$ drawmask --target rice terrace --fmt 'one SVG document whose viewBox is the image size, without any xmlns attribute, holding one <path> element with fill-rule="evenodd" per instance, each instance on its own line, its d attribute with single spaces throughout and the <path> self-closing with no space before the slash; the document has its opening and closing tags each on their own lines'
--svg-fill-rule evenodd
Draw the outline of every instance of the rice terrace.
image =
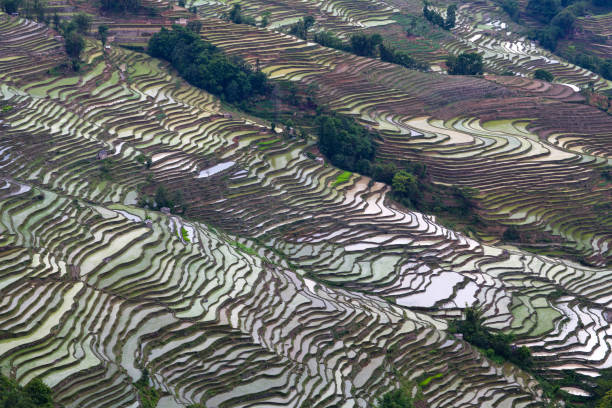
<svg viewBox="0 0 612 408">
<path fill-rule="evenodd" d="M 387 408 L 522 407 L 612 408 L 612 1 L 606 0 L 24 0 L 0 0 L 0 408 L 238 408 Z"/>
</svg>

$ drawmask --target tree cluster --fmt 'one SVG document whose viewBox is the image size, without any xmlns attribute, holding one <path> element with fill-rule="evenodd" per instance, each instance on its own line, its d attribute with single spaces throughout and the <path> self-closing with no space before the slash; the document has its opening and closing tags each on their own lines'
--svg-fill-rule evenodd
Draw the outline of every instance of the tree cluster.
<svg viewBox="0 0 612 408">
<path fill-rule="evenodd" d="M 410 390 L 403 387 L 388 392 L 378 399 L 376 407 L 379 408 L 414 408 L 414 404 Z"/>
<path fill-rule="evenodd" d="M 357 34 L 353 34 L 350 38 L 350 48 L 352 51 L 354 53 L 361 56 L 371 57 L 375 57 L 377 53 L 378 46 L 382 44 L 383 40 L 381 34 L 371 34 L 359 33 Z"/>
<path fill-rule="evenodd" d="M 204 41 L 194 32 L 186 28 L 176 25 L 170 30 L 164 29 L 152 36 L 148 44 L 148 51 L 152 56 L 169 61 L 184 79 L 191 84 L 219 96 L 226 101 L 232 103 L 244 102 L 257 95 L 263 95 L 269 93 L 269 87 L 266 75 L 259 71 L 254 72 L 244 61 L 236 58 L 229 58 L 213 45 Z"/>
<path fill-rule="evenodd" d="M 378 34 L 370 34 L 360 33 L 351 35 L 349 44 L 343 42 L 341 39 L 331 32 L 327 31 L 322 31 L 314 34 L 314 41 L 323 46 L 353 53 L 357 55 L 375 58 L 378 57 L 383 61 L 403 66 L 407 68 L 425 71 L 429 70 L 429 65 L 423 62 L 418 61 L 408 54 L 394 49 L 389 45 L 384 43 L 384 39 Z"/>
<path fill-rule="evenodd" d="M 549 82 L 552 82 L 554 79 L 554 75 L 548 71 L 543 69 L 536 69 L 534 72 L 534 78 L 537 79 Z"/>
<path fill-rule="evenodd" d="M 454 320 L 450 326 L 450 330 L 456 333 L 461 333 L 466 341 L 484 350 L 488 357 L 495 359 L 501 359 L 512 362 L 521 368 L 530 370 L 533 365 L 533 362 L 530 350 L 524 346 L 518 347 L 511 345 L 513 337 L 502 333 L 493 333 L 483 324 L 484 320 L 482 311 L 476 307 L 469 307 L 465 309 L 465 318 L 462 320 Z"/>
<path fill-rule="evenodd" d="M 456 21 L 456 15 L 457 5 L 451 5 L 447 6 L 446 19 L 445 19 L 435 10 L 429 8 L 429 5 L 426 1 L 423 8 L 423 16 L 429 21 L 433 24 L 437 25 L 446 30 L 449 30 L 455 27 Z"/>
<path fill-rule="evenodd" d="M 332 164 L 346 170 L 359 172 L 363 174 L 370 174 L 371 168 L 371 162 L 374 158 L 376 149 L 371 135 L 368 131 L 353 120 L 348 118 L 339 116 L 321 115 L 316 119 L 316 126 L 319 138 L 318 145 L 321 152 L 329 158 Z"/>
<path fill-rule="evenodd" d="M 31 19 L 35 18 L 39 22 L 48 22 L 47 16 L 45 14 L 46 0 L 0 0 L 0 8 L 7 13 L 11 14 L 19 12 L 27 18 Z"/>
<path fill-rule="evenodd" d="M 425 63 L 418 61 L 406 53 L 404 52 L 398 51 L 387 45 L 383 43 L 379 45 L 380 59 L 383 61 L 403 66 L 410 69 L 424 70 L 428 70 L 429 66 Z"/>
<path fill-rule="evenodd" d="M 255 19 L 249 16 L 245 16 L 242 12 L 241 4 L 235 3 L 229 13 L 227 14 L 226 19 L 236 24 L 246 24 L 256 26 Z"/>
<path fill-rule="evenodd" d="M 141 0 L 100 0 L 100 7 L 103 11 L 112 12 L 125 12 L 132 11 L 130 12 L 138 11 L 141 7 Z"/>
<path fill-rule="evenodd" d="M 72 65 L 74 70 L 77 71 L 80 69 L 80 64 L 79 60 L 82 51 L 85 47 L 85 41 L 83 37 L 89 30 L 91 24 L 92 18 L 84 13 L 78 13 L 69 21 L 57 22 L 58 28 L 60 33 L 64 38 L 65 51 L 72 60 Z"/>
<path fill-rule="evenodd" d="M 520 13 L 519 5 L 517 0 L 502 0 L 501 5 L 502 9 L 508 14 L 513 21 L 518 22 L 520 17 L 519 13 Z"/>
<path fill-rule="evenodd" d="M 342 40 L 333 33 L 329 31 L 322 31 L 314 34 L 314 41 L 322 46 L 337 49 L 346 51 L 350 51 L 348 47 L 344 44 Z"/>
<path fill-rule="evenodd" d="M 310 16 L 306 16 L 294 24 L 290 26 L 289 30 L 289 34 L 296 36 L 304 40 L 308 40 L 308 33 L 309 29 L 313 26 L 315 21 L 314 17 Z"/>
<path fill-rule="evenodd" d="M 24 387 L 19 386 L 16 382 L 0 374 L 0 408 L 53 408 L 54 406 L 51 389 L 38 378 L 32 380 Z"/>
<path fill-rule="evenodd" d="M 462 53 L 457 56 L 452 55 L 448 57 L 446 63 L 449 75 L 478 75 L 482 74 L 484 69 L 482 56 L 476 53 Z"/>
</svg>

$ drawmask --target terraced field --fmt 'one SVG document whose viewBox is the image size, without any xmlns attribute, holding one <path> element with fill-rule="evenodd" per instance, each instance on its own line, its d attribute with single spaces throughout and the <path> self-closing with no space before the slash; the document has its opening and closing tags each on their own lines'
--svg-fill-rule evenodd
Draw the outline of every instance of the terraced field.
<svg viewBox="0 0 612 408">
<path fill-rule="evenodd" d="M 158 61 L 141 54 L 113 47 L 105 56 L 97 42 L 89 41 L 84 60 L 90 65 L 79 76 L 42 76 L 46 68 L 36 65 L 38 46 L 51 51 L 47 67 L 62 60 L 61 44 L 32 23 L 0 14 L 0 51 L 1 103 L 12 106 L 0 119 L 0 370 L 24 383 L 38 375 L 53 388 L 57 400 L 68 407 L 137 407 L 140 403 L 133 383 L 147 367 L 154 387 L 165 392 L 158 406 L 179 407 L 201 402 L 208 407 L 332 406 L 371 407 L 375 397 L 405 379 L 429 379 L 422 390 L 428 407 L 545 407 L 539 383 L 510 364 L 498 365 L 446 331 L 448 319 L 459 316 L 466 305 L 482 305 L 488 326 L 518 335 L 517 345 L 529 345 L 542 363 L 542 375 L 551 376 L 569 367 L 591 376 L 612 365 L 611 334 L 612 271 L 603 267 L 611 258 L 610 216 L 587 209 L 610 199 L 610 188 L 595 183 L 597 172 L 609 161 L 611 126 L 605 113 L 577 103 L 582 97 L 567 86 L 518 78 L 450 78 L 417 72 L 319 47 L 278 33 L 206 18 L 201 35 L 230 53 L 257 60 L 271 77 L 318 84 L 319 97 L 339 112 L 355 116 L 382 132 L 381 156 L 399 161 L 416 158 L 427 163 L 436 179 L 477 188 L 486 215 L 502 222 L 551 231 L 598 266 L 586 267 L 568 261 L 485 244 L 439 225 L 434 217 L 400 208 L 389 199 L 389 187 L 357 174 L 349 174 L 305 155 L 315 141 L 289 138 L 262 124 L 225 112 L 215 97 L 185 84 Z M 183 192 L 188 212 L 182 216 L 165 214 L 138 206 L 141 196 L 157 183 Z M 332 16 L 343 16 L 339 2 L 329 2 Z M 513 100 L 513 110 L 500 108 Z M 147 168 L 140 155 L 152 159 Z"/>
</svg>

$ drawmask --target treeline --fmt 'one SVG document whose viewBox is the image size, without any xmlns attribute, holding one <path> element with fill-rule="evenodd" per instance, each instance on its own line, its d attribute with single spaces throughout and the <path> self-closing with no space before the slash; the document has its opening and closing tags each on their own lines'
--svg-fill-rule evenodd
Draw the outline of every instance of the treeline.
<svg viewBox="0 0 612 408">
<path fill-rule="evenodd" d="M 433 24 L 437 25 L 446 30 L 449 30 L 455 27 L 456 21 L 456 15 L 457 5 L 449 5 L 447 8 L 446 19 L 439 13 L 435 10 L 429 8 L 429 3 L 425 1 L 423 9 L 423 16 L 429 21 Z"/>
<path fill-rule="evenodd" d="M 429 64 L 417 60 L 408 54 L 404 52 L 396 50 L 384 41 L 383 37 L 379 34 L 375 34 L 359 33 L 351 35 L 348 43 L 344 42 L 334 34 L 328 31 L 323 31 L 314 34 L 313 40 L 323 46 L 332 48 L 362 56 L 374 58 L 379 58 L 383 61 L 403 66 L 410 69 L 425 71 L 429 70 Z"/>
<path fill-rule="evenodd" d="M 457 56 L 452 55 L 447 58 L 446 63 L 448 70 L 449 75 L 479 75 L 483 74 L 484 66 L 482 55 L 475 53 L 462 53 Z"/>
<path fill-rule="evenodd" d="M 45 0 L 0 0 L 0 8 L 8 14 L 19 13 L 29 19 L 35 19 L 39 22 L 49 24 L 49 17 L 45 12 L 46 5 L 47 5 Z"/>
<path fill-rule="evenodd" d="M 195 86 L 204 89 L 230 103 L 243 103 L 258 95 L 264 95 L 268 93 L 270 88 L 265 74 L 259 71 L 253 71 L 243 60 L 228 57 L 213 45 L 204 41 L 193 31 L 187 28 L 176 25 L 170 30 L 164 29 L 152 36 L 148 44 L 148 51 L 151 56 L 169 61 L 172 65 L 186 81 Z"/>
<path fill-rule="evenodd" d="M 142 7 L 141 0 L 100 0 L 100 6 L 101 10 L 111 12 L 132 12 L 137 11 Z"/>
<path fill-rule="evenodd" d="M 465 308 L 465 318 L 451 321 L 449 328 L 449 332 L 462 334 L 464 340 L 476 346 L 488 357 L 500 364 L 506 361 L 512 362 L 520 368 L 533 375 L 540 384 L 546 397 L 554 401 L 563 401 L 564 408 L 612 408 L 612 369 L 607 369 L 600 370 L 597 380 L 569 369 L 561 371 L 554 378 L 542 376 L 537 366 L 537 361 L 533 359 L 529 348 L 523 346 L 519 347 L 512 345 L 514 339 L 512 335 L 500 333 L 494 333 L 484 325 L 483 312 L 478 306 Z M 590 391 L 591 396 L 587 397 L 570 395 L 560 389 L 565 386 L 580 387 Z M 563 296 L 565 292 L 561 290 L 551 293 L 551 297 Z"/>
<path fill-rule="evenodd" d="M 612 80 L 612 59 L 600 57 L 583 51 L 575 47 L 568 47 L 560 50 L 556 49 L 559 41 L 570 37 L 577 18 L 595 12 L 601 12 L 603 7 L 605 13 L 612 5 L 612 0 L 596 0 L 586 1 L 564 0 L 529 0 L 525 9 L 525 13 L 546 26 L 531 31 L 530 38 L 539 42 L 541 46 L 557 53 L 571 62 L 596 73 L 607 79 Z M 503 0 L 502 6 L 516 22 L 519 18 L 518 4 L 516 0 Z M 598 38 L 593 38 L 592 41 L 598 41 Z M 605 42 L 605 37 L 600 40 Z"/>
<path fill-rule="evenodd" d="M 51 408 L 55 407 L 51 389 L 38 378 L 32 380 L 23 388 L 13 380 L 0 374 L 0 408 Z"/>
<path fill-rule="evenodd" d="M 468 189 L 438 185 L 432 182 L 425 165 L 417 162 L 402 162 L 403 168 L 399 169 L 393 162 L 376 160 L 376 135 L 357 123 L 354 119 L 342 116 L 324 114 L 317 117 L 316 124 L 319 150 L 329 159 L 332 164 L 342 169 L 363 174 L 391 186 L 393 197 L 404 206 L 427 212 L 432 212 L 458 218 L 473 223 L 480 222 L 474 211 L 475 207 L 472 203 L 471 197 L 474 192 Z"/>
<path fill-rule="evenodd" d="M 492 333 L 484 324 L 483 313 L 478 307 L 469 307 L 465 309 L 465 318 L 452 321 L 450 327 L 450 332 L 459 333 L 463 335 L 463 339 L 483 350 L 488 357 L 499 362 L 508 361 L 512 362 L 523 369 L 529 370 L 533 367 L 533 362 L 530 350 L 526 346 L 516 347 L 510 343 L 515 339 L 510 335 L 499 333 Z"/>
<path fill-rule="evenodd" d="M 234 3 L 230 12 L 222 14 L 222 18 L 228 21 L 230 21 L 236 24 L 246 24 L 248 25 L 257 26 L 257 22 L 255 18 L 243 14 L 241 6 L 239 3 Z M 270 17 L 270 12 L 266 11 L 261 16 L 259 25 L 262 27 L 266 27 L 270 23 L 269 19 Z"/>
</svg>

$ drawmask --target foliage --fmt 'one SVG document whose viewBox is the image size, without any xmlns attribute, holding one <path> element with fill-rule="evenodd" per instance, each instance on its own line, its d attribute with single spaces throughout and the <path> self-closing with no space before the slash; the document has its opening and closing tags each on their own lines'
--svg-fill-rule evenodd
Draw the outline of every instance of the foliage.
<svg viewBox="0 0 612 408">
<path fill-rule="evenodd" d="M 474 53 L 463 53 L 458 56 L 449 56 L 446 63 L 448 69 L 448 73 L 452 75 L 477 75 L 483 73 L 483 60 L 481 55 Z"/>
<path fill-rule="evenodd" d="M 449 5 L 447 8 L 447 14 L 444 26 L 443 28 L 447 29 L 448 30 L 453 29 L 456 23 L 456 14 L 457 6 L 455 5 Z"/>
<path fill-rule="evenodd" d="M 187 30 L 191 31 L 194 33 L 199 34 L 201 30 L 202 26 L 202 22 L 199 20 L 192 20 L 194 21 L 189 21 L 186 26 Z"/>
<path fill-rule="evenodd" d="M 304 40 L 308 40 L 308 30 L 313 26 L 315 21 L 314 17 L 310 16 L 306 16 L 294 24 L 290 26 L 289 30 L 289 34 L 296 36 Z"/>
<path fill-rule="evenodd" d="M 85 34 L 88 32 L 91 25 L 92 17 L 84 13 L 77 13 L 77 14 L 73 16 L 72 20 L 74 23 L 76 31 L 81 34 Z"/>
<path fill-rule="evenodd" d="M 340 184 L 344 183 L 349 180 L 352 175 L 352 172 L 348 171 L 345 171 L 338 175 L 333 185 L 335 186 Z"/>
<path fill-rule="evenodd" d="M 517 242 L 521 240 L 520 235 L 516 227 L 514 226 L 509 226 L 504 232 L 502 236 L 503 240 L 507 242 Z"/>
<path fill-rule="evenodd" d="M 526 12 L 538 20 L 543 23 L 549 23 L 559 10 L 561 5 L 559 0 L 529 0 L 526 7 Z"/>
<path fill-rule="evenodd" d="M 543 80 L 548 82 L 552 82 L 554 79 L 554 75 L 548 71 L 547 71 L 543 69 L 538 69 L 534 71 L 534 78 L 536 79 Z"/>
<path fill-rule="evenodd" d="M 406 387 L 402 387 L 388 392 L 378 399 L 376 407 L 379 408 L 413 408 L 414 406 L 413 400 L 411 396 L 410 390 Z"/>
<path fill-rule="evenodd" d="M 74 59 L 78 59 L 81 53 L 85 46 L 85 42 L 82 36 L 75 31 L 69 31 L 65 36 L 65 46 L 66 52 L 70 57 Z"/>
<path fill-rule="evenodd" d="M 429 9 L 429 4 L 425 1 L 423 9 L 423 16 L 434 25 L 437 25 L 446 30 L 450 30 L 455 26 L 456 22 L 456 12 L 457 8 L 456 5 L 449 5 L 447 8 L 447 15 L 446 20 L 436 11 L 432 9 Z"/>
<path fill-rule="evenodd" d="M 413 69 L 417 69 L 427 71 L 429 68 L 428 64 L 420 62 L 416 60 L 409 55 L 403 52 L 397 51 L 384 43 L 379 45 L 380 57 L 382 61 L 388 62 L 403 66 L 407 68 Z"/>
<path fill-rule="evenodd" d="M 437 373 L 437 374 L 430 376 L 423 380 L 419 383 L 419 386 L 424 387 L 428 385 L 432 380 L 443 377 L 443 374 L 441 373 Z"/>
<path fill-rule="evenodd" d="M 465 319 L 452 321 L 450 327 L 450 331 L 463 334 L 463 338 L 470 343 L 484 350 L 492 350 L 488 353 L 493 357 L 500 357 L 515 364 L 521 368 L 529 370 L 533 364 L 530 350 L 526 346 L 516 347 L 510 344 L 514 337 L 501 333 L 493 333 L 487 328 L 483 324 L 482 310 L 476 307 L 467 307 L 465 310 Z"/>
<path fill-rule="evenodd" d="M 358 55 L 363 56 L 374 57 L 376 54 L 377 46 L 382 44 L 382 38 L 380 34 L 370 34 L 359 33 L 357 34 L 353 34 L 350 38 L 350 44 L 352 52 Z"/>
<path fill-rule="evenodd" d="M 175 25 L 172 30 L 163 29 L 158 33 L 153 35 L 149 41 L 148 50 L 151 55 L 169 61 L 184 79 L 191 84 L 221 97 L 227 102 L 234 103 L 245 101 L 257 95 L 263 95 L 268 93 L 269 87 L 266 76 L 261 71 L 253 72 L 244 61 L 234 58 L 230 59 L 211 44 L 204 41 L 195 33 L 183 27 Z"/>
<path fill-rule="evenodd" d="M 100 6 L 103 11 L 118 12 L 137 11 L 141 6 L 141 0 L 100 0 Z"/>
<path fill-rule="evenodd" d="M 404 170 L 399 170 L 394 176 L 392 182 L 392 187 L 395 194 L 403 198 L 410 200 L 410 202 L 419 202 L 422 198 L 422 194 L 420 190 L 418 185 L 418 181 L 416 176 Z"/>
<path fill-rule="evenodd" d="M 189 243 L 190 241 L 187 230 L 182 226 L 181 227 L 180 231 L 183 241 Z"/>
<path fill-rule="evenodd" d="M 2 10 L 9 14 L 16 13 L 21 5 L 22 1 L 20 0 L 2 0 L 0 4 L 2 8 Z"/>
<path fill-rule="evenodd" d="M 142 373 L 141 378 L 136 382 L 134 384 L 138 391 L 142 408 L 155 408 L 158 402 L 161 397 L 161 393 L 159 390 L 155 389 L 149 385 L 149 374 L 147 369 L 145 368 Z"/>
<path fill-rule="evenodd" d="M 108 37 L 108 26 L 104 25 L 99 25 L 98 28 L 98 35 L 103 46 L 105 45 Z"/>
<path fill-rule="evenodd" d="M 520 13 L 519 5 L 517 0 L 503 0 L 501 4 L 502 9 L 506 12 L 513 21 L 518 22 L 519 20 L 519 11 Z"/>
<path fill-rule="evenodd" d="M 322 31 L 314 34 L 314 41 L 323 46 L 341 50 L 349 50 L 347 46 L 343 42 L 342 40 L 333 33 L 329 31 Z"/>
<path fill-rule="evenodd" d="M 236 24 L 246 24 L 255 26 L 256 24 L 255 20 L 252 17 L 243 15 L 241 6 L 239 3 L 235 3 L 230 11 L 226 17 L 226 19 Z"/>
<path fill-rule="evenodd" d="M 374 158 L 375 152 L 375 146 L 369 133 L 361 126 L 351 119 L 345 117 L 322 115 L 317 118 L 316 123 L 316 127 L 319 138 L 318 144 L 320 151 L 328 157 L 333 164 L 341 168 L 353 171 L 364 173 L 364 168 L 370 166 L 370 161 Z"/>
<path fill-rule="evenodd" d="M 53 401 L 51 389 L 38 378 L 34 379 L 24 387 L 19 386 L 16 382 L 0 374 L 0 408 L 52 408 L 55 406 Z"/>
<path fill-rule="evenodd" d="M 154 200 L 155 198 L 155 205 L 158 210 L 164 207 L 169 208 L 173 213 L 178 212 L 184 212 L 185 208 L 182 193 L 180 190 L 174 191 L 169 191 L 164 185 L 159 185 L 156 190 Z"/>
</svg>

